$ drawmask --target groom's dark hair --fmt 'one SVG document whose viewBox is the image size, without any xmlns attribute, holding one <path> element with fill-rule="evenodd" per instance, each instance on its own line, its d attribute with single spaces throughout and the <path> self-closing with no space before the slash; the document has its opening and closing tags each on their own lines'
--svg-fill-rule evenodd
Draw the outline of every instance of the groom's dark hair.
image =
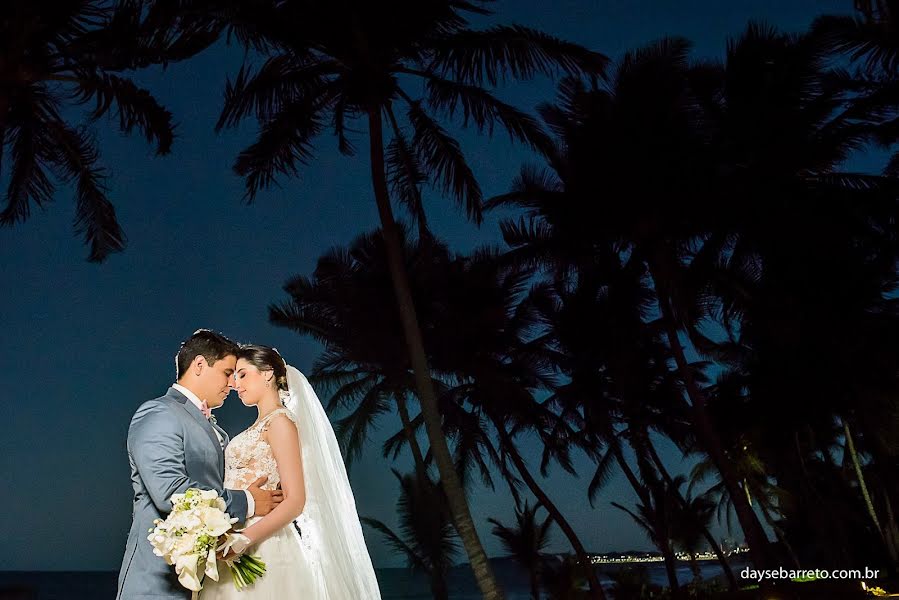
<svg viewBox="0 0 899 600">
<path fill-rule="evenodd" d="M 207 329 L 199 329 L 183 342 L 176 356 L 176 380 L 180 379 L 187 371 L 194 358 L 199 355 L 203 356 L 210 365 L 223 358 L 230 355 L 236 355 L 239 345 L 221 334 Z"/>
</svg>

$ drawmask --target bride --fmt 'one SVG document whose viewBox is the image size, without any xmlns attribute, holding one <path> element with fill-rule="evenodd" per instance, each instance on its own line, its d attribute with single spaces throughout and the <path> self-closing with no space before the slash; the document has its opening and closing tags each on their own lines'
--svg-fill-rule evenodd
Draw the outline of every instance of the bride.
<svg viewBox="0 0 899 600">
<path fill-rule="evenodd" d="M 225 488 L 245 489 L 261 476 L 269 477 L 263 488 L 274 489 L 280 484 L 284 494 L 284 501 L 267 515 L 248 519 L 224 558 L 231 560 L 243 553 L 259 556 L 266 564 L 266 573 L 252 585 L 239 592 L 222 564 L 218 569 L 223 575 L 217 582 L 207 578 L 199 595 L 201 600 L 261 600 L 265 599 L 330 600 L 381 600 L 379 587 L 364 539 L 352 492 L 333 429 L 319 400 L 305 377 L 295 368 L 287 365 L 275 349 L 257 345 L 244 345 L 237 352 L 234 387 L 244 405 L 257 407 L 259 417 L 254 424 L 234 438 L 226 447 Z"/>
</svg>

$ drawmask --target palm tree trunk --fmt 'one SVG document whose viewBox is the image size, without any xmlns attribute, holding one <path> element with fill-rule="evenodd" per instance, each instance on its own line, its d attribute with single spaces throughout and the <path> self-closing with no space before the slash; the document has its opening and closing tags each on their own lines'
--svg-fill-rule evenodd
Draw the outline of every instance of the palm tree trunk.
<svg viewBox="0 0 899 600">
<path fill-rule="evenodd" d="M 681 591 L 676 572 L 676 558 L 672 549 L 669 543 L 665 542 L 660 544 L 660 549 L 662 552 L 667 576 L 668 576 L 671 593 L 671 597 L 676 599 L 681 597 Z"/>
<path fill-rule="evenodd" d="M 398 303 L 399 312 L 420 401 L 421 409 L 432 452 L 441 478 L 456 528 L 468 556 L 472 570 L 484 598 L 488 600 L 500 600 L 504 596 L 496 581 L 486 554 L 478 536 L 459 477 L 455 470 L 447 441 L 443 432 L 436 394 L 432 383 L 421 332 L 416 313 L 405 268 L 403 253 L 398 230 L 393 214 L 386 182 L 382 126 L 380 107 L 370 107 L 368 114 L 370 133 L 370 153 L 372 178 L 375 196 L 379 212 L 391 276 Z"/>
<path fill-rule="evenodd" d="M 445 579 L 442 574 L 438 574 L 432 573 L 430 577 L 430 586 L 434 600 L 448 600 L 449 598 L 448 588 Z"/>
<path fill-rule="evenodd" d="M 739 587 L 730 565 L 727 560 L 721 548 L 707 527 L 702 526 L 703 536 L 715 553 L 718 560 L 721 565 L 729 584 L 730 590 L 735 591 Z M 656 467 L 662 475 L 669 487 L 673 492 L 677 501 L 683 509 L 687 508 L 686 501 L 675 485 L 673 479 L 658 455 L 651 441 L 647 438 L 647 449 Z"/>
<path fill-rule="evenodd" d="M 693 574 L 693 583 L 696 584 L 701 583 L 702 579 L 701 570 L 698 563 L 695 553 L 691 552 L 689 554 L 689 562 L 691 571 Z"/>
<path fill-rule="evenodd" d="M 794 568 L 797 569 L 802 569 L 798 556 L 787 539 L 785 534 L 781 527 L 776 522 L 764 504 L 760 503 L 759 507 L 767 523 L 772 529 L 774 531 L 775 535 L 788 554 Z"/>
<path fill-rule="evenodd" d="M 865 505 L 868 513 L 880 536 L 883 537 L 883 531 L 877 516 L 876 511 L 867 487 L 862 469 L 847 420 L 844 418 L 842 419 L 847 452 L 851 460 Z"/>
<path fill-rule="evenodd" d="M 506 450 L 529 489 L 549 513 L 569 540 L 580 563 L 584 565 L 591 592 L 591 597 L 597 600 L 604 600 L 605 597 L 594 567 L 583 545 L 574 530 L 545 492 L 532 476 L 505 428 L 499 420 L 491 416 L 491 420 L 497 430 L 502 445 Z"/>
<path fill-rule="evenodd" d="M 890 559 L 894 566 L 899 564 L 899 554 L 896 547 L 892 542 L 891 536 L 884 530 L 877 516 L 875 508 L 870 494 L 865 479 L 854 442 L 847 419 L 841 417 L 846 443 L 846 450 L 851 460 L 864 501 L 868 513 L 890 556 Z"/>
<path fill-rule="evenodd" d="M 422 451 L 411 423 L 404 393 L 396 391 L 394 394 L 397 404 L 398 412 L 400 416 L 404 432 L 407 438 L 414 461 L 417 474 L 421 483 L 427 482 L 427 471 Z"/>
<path fill-rule="evenodd" d="M 540 589 L 538 575 L 536 569 L 531 569 L 529 575 L 531 591 L 531 596 L 533 600 L 540 600 Z"/>
<path fill-rule="evenodd" d="M 725 453 L 719 436 L 713 425 L 707 409 L 704 396 L 694 379 L 678 336 L 678 330 L 672 312 L 664 281 L 659 275 L 657 267 L 650 261 L 650 273 L 654 281 L 668 342 L 691 403 L 691 407 L 694 419 L 694 429 L 713 461 L 729 494 L 749 548 L 750 557 L 757 570 L 771 567 L 767 537 L 740 486 L 738 477 Z"/>
<path fill-rule="evenodd" d="M 891 505 L 891 501 L 885 488 L 882 488 L 882 493 L 886 514 L 886 523 L 884 527 L 884 533 L 888 548 L 891 555 L 893 574 L 894 577 L 899 570 L 899 527 L 895 518 Z"/>
</svg>

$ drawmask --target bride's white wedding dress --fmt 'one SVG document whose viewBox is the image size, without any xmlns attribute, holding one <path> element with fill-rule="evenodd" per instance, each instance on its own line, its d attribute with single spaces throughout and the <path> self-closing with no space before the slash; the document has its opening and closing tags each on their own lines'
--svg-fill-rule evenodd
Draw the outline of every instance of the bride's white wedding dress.
<svg viewBox="0 0 899 600">
<path fill-rule="evenodd" d="M 300 530 L 292 522 L 261 543 L 249 547 L 245 553 L 258 556 L 266 563 L 266 573 L 251 586 L 241 591 L 237 589 L 225 564 L 219 563 L 219 582 L 206 578 L 199 596 L 200 600 L 327 600 L 322 573 L 313 548 L 315 500 L 307 496 L 304 511 L 297 520 Z M 269 477 L 262 489 L 275 490 L 280 482 L 280 478 L 271 448 L 262 436 L 273 418 L 282 414 L 296 424 L 296 416 L 285 408 L 279 408 L 235 437 L 226 447 L 225 488 L 245 490 L 261 476 Z M 244 526 L 249 526 L 263 517 L 250 517 Z M 303 448 L 304 462 L 307 451 Z"/>
<path fill-rule="evenodd" d="M 289 392 L 282 408 L 277 409 L 233 439 L 226 449 L 225 488 L 245 489 L 261 476 L 268 476 L 265 489 L 275 489 L 281 480 L 270 445 L 260 436 L 278 414 L 288 417 L 298 428 L 306 500 L 302 514 L 271 537 L 247 549 L 245 553 L 257 555 L 266 563 L 267 572 L 252 585 L 238 592 L 224 563 L 219 564 L 220 581 L 207 578 L 200 593 L 201 600 L 381 600 L 379 585 L 365 541 L 352 490 L 334 430 L 320 401 L 305 376 L 290 365 L 286 365 Z M 246 527 L 265 517 L 254 517 L 247 520 Z"/>
</svg>

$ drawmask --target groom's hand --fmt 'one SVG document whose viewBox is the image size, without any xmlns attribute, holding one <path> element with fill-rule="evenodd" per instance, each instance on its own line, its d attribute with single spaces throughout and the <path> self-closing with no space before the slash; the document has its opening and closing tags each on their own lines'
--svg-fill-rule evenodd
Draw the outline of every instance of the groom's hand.
<svg viewBox="0 0 899 600">
<path fill-rule="evenodd" d="M 262 476 L 249 486 L 248 490 L 252 496 L 255 504 L 255 509 L 254 516 L 263 516 L 271 512 L 284 499 L 282 490 L 278 489 L 272 491 L 264 490 L 259 487 L 267 481 L 267 476 Z"/>
</svg>

